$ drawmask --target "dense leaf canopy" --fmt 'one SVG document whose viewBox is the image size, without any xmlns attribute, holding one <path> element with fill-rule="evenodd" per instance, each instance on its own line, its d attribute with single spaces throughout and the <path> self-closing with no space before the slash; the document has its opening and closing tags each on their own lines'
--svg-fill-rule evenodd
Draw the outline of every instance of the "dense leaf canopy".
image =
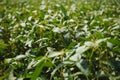
<svg viewBox="0 0 120 80">
<path fill-rule="evenodd" d="M 119 0 L 1 0 L 0 3 L 0 80 L 119 80 L 120 78 L 120 11 Z"/>
</svg>

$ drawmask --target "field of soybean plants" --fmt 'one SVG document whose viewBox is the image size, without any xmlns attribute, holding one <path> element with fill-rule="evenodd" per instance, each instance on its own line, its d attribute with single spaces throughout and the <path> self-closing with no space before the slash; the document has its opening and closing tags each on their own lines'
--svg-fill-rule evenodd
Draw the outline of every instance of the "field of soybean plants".
<svg viewBox="0 0 120 80">
<path fill-rule="evenodd" d="M 0 80 L 120 80 L 120 0 L 0 0 Z"/>
</svg>

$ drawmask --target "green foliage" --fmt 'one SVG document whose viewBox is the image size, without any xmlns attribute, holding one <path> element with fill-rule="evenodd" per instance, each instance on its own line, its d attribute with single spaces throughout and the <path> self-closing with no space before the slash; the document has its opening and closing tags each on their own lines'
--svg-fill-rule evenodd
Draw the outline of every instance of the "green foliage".
<svg viewBox="0 0 120 80">
<path fill-rule="evenodd" d="M 25 79 L 34 80 L 119 80 L 120 78 L 120 18 L 120 7 L 115 2 L 119 0 L 110 0 L 112 1 L 104 0 L 73 0 L 24 0 L 1 0 L 0 3 L 0 61 L 0 80 L 27 80 Z"/>
<path fill-rule="evenodd" d="M 36 80 L 38 76 L 39 76 L 42 71 L 43 66 L 44 66 L 45 63 L 42 59 L 42 61 L 40 61 L 35 70 L 32 76 L 31 80 Z"/>
<path fill-rule="evenodd" d="M 0 55 L 3 51 L 4 53 L 4 51 L 7 46 L 7 44 L 5 44 L 3 40 L 0 40 Z"/>
</svg>

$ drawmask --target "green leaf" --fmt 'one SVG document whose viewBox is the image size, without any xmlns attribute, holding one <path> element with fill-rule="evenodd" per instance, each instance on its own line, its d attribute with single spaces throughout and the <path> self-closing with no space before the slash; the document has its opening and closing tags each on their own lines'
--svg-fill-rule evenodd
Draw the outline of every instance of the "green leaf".
<svg viewBox="0 0 120 80">
<path fill-rule="evenodd" d="M 60 6 L 61 10 L 65 17 L 66 15 L 67 17 L 67 11 L 61 3 Z"/>
<path fill-rule="evenodd" d="M 120 47 L 115 47 L 114 49 L 113 47 L 113 52 L 116 52 L 119 56 L 120 54 Z"/>
<path fill-rule="evenodd" d="M 0 76 L 0 80 L 4 80 L 8 75 L 9 74 L 5 74 L 2 76 Z"/>
<path fill-rule="evenodd" d="M 5 44 L 3 40 L 0 40 L 0 53 L 2 53 L 7 46 L 7 44 Z"/>
<path fill-rule="evenodd" d="M 31 80 L 36 80 L 39 75 L 41 74 L 42 70 L 43 66 L 44 68 L 44 62 L 45 64 L 44 58 L 37 66 L 34 72 L 32 78 L 31 76 Z"/>
<path fill-rule="evenodd" d="M 112 43 L 113 45 L 117 45 L 120 46 L 120 41 L 117 37 L 116 39 L 109 39 L 108 41 Z"/>
<path fill-rule="evenodd" d="M 8 45 L 6 44 L 5 44 L 3 40 L 0 40 L 0 48 L 4 48 Z"/>
<path fill-rule="evenodd" d="M 97 32 L 97 30 L 94 34 L 94 36 L 98 39 L 99 39 L 103 38 L 103 34 L 101 32 Z"/>
<path fill-rule="evenodd" d="M 46 67 L 53 67 L 54 65 L 50 59 L 47 59 L 46 63 L 43 65 Z"/>
<path fill-rule="evenodd" d="M 70 49 L 74 47 L 77 43 L 75 42 L 71 42 L 67 48 L 68 49 Z"/>
</svg>

